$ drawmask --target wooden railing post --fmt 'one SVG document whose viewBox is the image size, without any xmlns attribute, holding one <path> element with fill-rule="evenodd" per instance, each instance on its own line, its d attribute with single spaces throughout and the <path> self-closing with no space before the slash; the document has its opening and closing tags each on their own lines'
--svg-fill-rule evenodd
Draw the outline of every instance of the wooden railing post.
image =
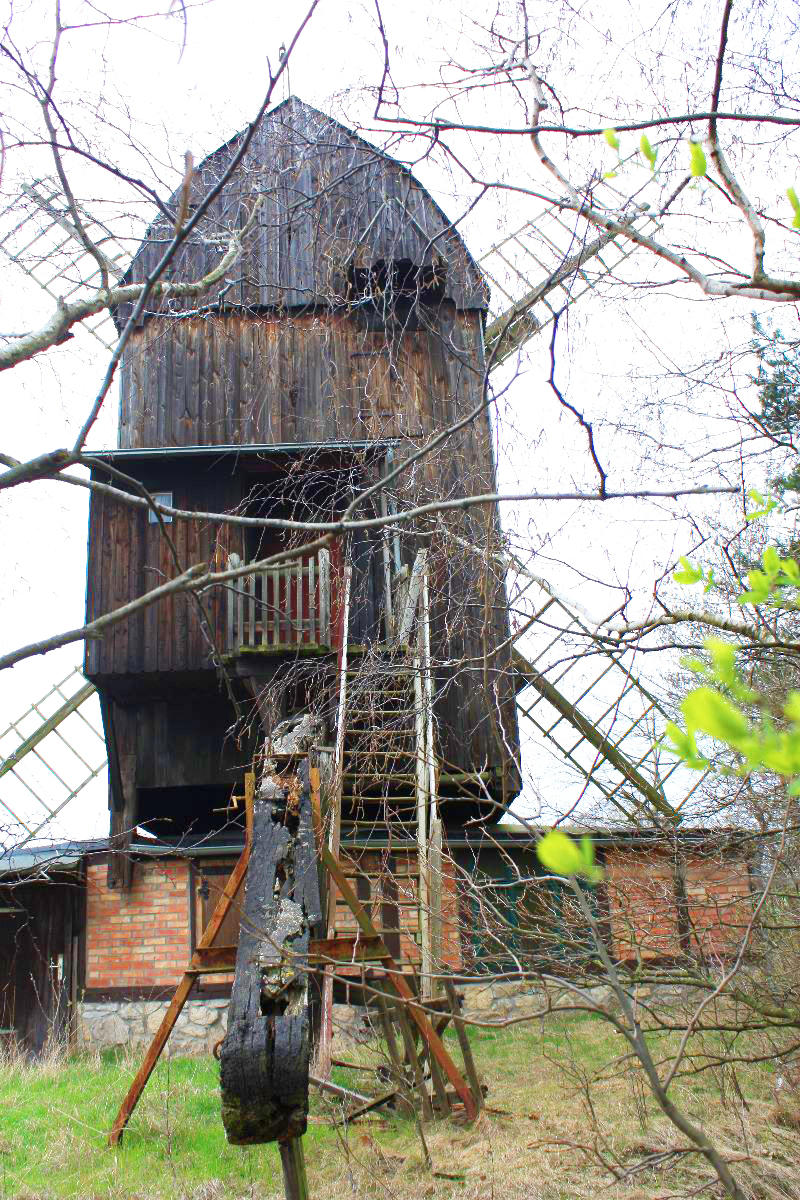
<svg viewBox="0 0 800 1200">
<path fill-rule="evenodd" d="M 242 647 L 268 647 L 313 645 L 331 647 L 331 571 L 329 550 L 322 548 L 317 554 L 241 576 L 231 582 L 226 592 L 226 638 L 228 652 L 234 652 Z M 228 569 L 243 566 L 240 556 L 232 552 L 227 559 Z"/>
</svg>

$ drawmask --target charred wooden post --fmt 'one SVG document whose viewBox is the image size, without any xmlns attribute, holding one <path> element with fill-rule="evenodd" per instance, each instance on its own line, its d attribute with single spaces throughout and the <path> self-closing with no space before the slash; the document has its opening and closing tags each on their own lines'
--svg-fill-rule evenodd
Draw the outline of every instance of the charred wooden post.
<svg viewBox="0 0 800 1200">
<path fill-rule="evenodd" d="M 297 775 L 266 777 L 254 805 L 253 847 L 250 861 L 227 1032 L 220 1051 L 223 1120 L 228 1140 L 237 1145 L 298 1138 L 306 1131 L 311 1030 L 309 1010 L 308 963 L 310 931 L 321 919 L 308 764 L 304 761 Z"/>
</svg>

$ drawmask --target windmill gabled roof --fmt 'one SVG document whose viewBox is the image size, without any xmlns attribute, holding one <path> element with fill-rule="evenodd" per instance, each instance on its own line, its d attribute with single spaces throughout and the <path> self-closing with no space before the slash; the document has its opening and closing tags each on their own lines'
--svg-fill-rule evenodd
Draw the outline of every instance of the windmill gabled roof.
<svg viewBox="0 0 800 1200">
<path fill-rule="evenodd" d="M 228 276 L 205 294 L 202 302 L 257 308 L 295 308 L 329 304 L 342 295 L 349 268 L 400 259 L 445 270 L 445 294 L 460 309 L 486 309 L 488 296 L 481 272 L 445 213 L 407 168 L 340 123 L 296 97 L 290 97 L 263 116 L 240 166 L 167 270 L 168 279 L 202 278 L 220 259 L 232 227 L 242 226 L 258 205 L 258 213 L 244 252 Z M 173 229 L 163 216 L 151 226 L 126 275 L 128 282 L 143 279 L 157 263 L 171 237 Z M 241 132 L 210 154 L 195 170 L 191 200 L 196 203 L 222 175 L 242 136 Z M 128 316 L 124 308 L 117 315 L 118 324 Z M 167 304 L 154 309 L 169 312 Z"/>
</svg>

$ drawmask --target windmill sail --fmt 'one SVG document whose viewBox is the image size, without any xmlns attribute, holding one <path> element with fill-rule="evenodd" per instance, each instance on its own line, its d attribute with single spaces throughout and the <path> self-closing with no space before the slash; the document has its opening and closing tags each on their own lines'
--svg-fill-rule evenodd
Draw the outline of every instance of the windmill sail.
<svg viewBox="0 0 800 1200">
<path fill-rule="evenodd" d="M 105 741 L 96 701 L 90 702 L 96 691 L 94 685 L 86 681 L 79 669 L 75 668 L 0 734 L 0 824 L 5 840 L 17 849 L 41 835 L 47 834 L 52 821 L 106 768 Z"/>
<path fill-rule="evenodd" d="M 478 258 L 478 263 L 491 289 L 492 297 L 486 332 L 486 354 L 494 366 L 501 364 L 554 319 L 555 315 L 595 288 L 602 279 L 613 276 L 636 249 L 636 244 L 609 233 L 601 233 L 585 219 L 553 202 Z M 622 199 L 607 185 L 603 185 L 604 206 L 597 191 L 593 195 L 593 205 L 607 208 L 609 215 L 619 218 Z M 643 215 L 637 223 L 654 223 Z"/>
<path fill-rule="evenodd" d="M 572 770 L 580 785 L 580 801 L 588 793 L 602 796 L 607 816 L 614 809 L 622 820 L 680 820 L 707 775 L 689 771 L 663 747 L 664 728 L 671 716 L 664 704 L 634 671 L 634 650 L 597 639 L 587 621 L 566 602 L 543 588 L 539 590 L 538 605 L 524 654 L 518 650 L 514 658 L 521 689 L 516 702 L 521 726 L 542 747 L 547 747 Z"/>
<path fill-rule="evenodd" d="M 100 262 L 87 252 L 73 219 L 69 205 L 59 183 L 50 177 L 22 185 L 20 191 L 0 213 L 0 228 L 3 232 L 0 248 L 4 255 L 34 281 L 56 302 L 80 299 L 95 292 L 103 283 Z M 125 272 L 130 255 L 108 224 L 91 213 L 81 201 L 75 202 L 85 232 L 92 243 L 111 281 L 117 282 Z M 111 349 L 116 340 L 113 324 L 107 309 L 82 324 L 105 348 Z"/>
</svg>

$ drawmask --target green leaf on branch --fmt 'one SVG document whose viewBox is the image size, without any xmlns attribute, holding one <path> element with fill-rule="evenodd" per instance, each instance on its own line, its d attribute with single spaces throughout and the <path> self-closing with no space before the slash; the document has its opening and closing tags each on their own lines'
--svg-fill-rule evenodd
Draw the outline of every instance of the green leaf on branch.
<svg viewBox="0 0 800 1200">
<path fill-rule="evenodd" d="M 619 153 L 620 147 L 620 141 L 616 131 L 612 128 L 608 128 L 604 130 L 604 136 L 606 141 L 611 148 Z"/>
<path fill-rule="evenodd" d="M 750 522 L 762 518 L 768 515 L 777 505 L 777 501 L 772 498 L 765 500 L 764 496 L 754 488 L 747 491 L 747 497 L 760 507 L 755 510 L 745 514 L 745 521 Z"/>
<path fill-rule="evenodd" d="M 768 599 L 770 592 L 770 581 L 768 576 L 760 570 L 755 570 L 748 573 L 748 579 L 749 591 L 739 595 L 738 600 L 740 604 L 750 603 L 756 605 L 764 604 Z"/>
<path fill-rule="evenodd" d="M 655 173 L 658 152 L 652 146 L 647 136 L 643 133 L 640 143 L 640 149 L 643 156 L 648 163 L 652 172 Z"/>
<path fill-rule="evenodd" d="M 702 687 L 689 694 L 683 702 L 681 706 L 690 733 L 703 732 L 737 749 L 744 749 L 751 734 L 749 722 L 745 714 L 718 692 L 709 687 Z"/>
<path fill-rule="evenodd" d="M 696 769 L 703 769 L 708 766 L 707 760 L 700 756 L 693 733 L 685 731 L 671 721 L 666 723 L 666 735 L 671 742 L 675 753 L 688 765 Z"/>
<path fill-rule="evenodd" d="M 764 551 L 762 557 L 762 564 L 766 572 L 771 575 L 777 575 L 781 569 L 781 560 L 774 546 L 767 546 Z"/>
<path fill-rule="evenodd" d="M 584 834 L 579 843 L 560 830 L 551 830 L 536 844 L 536 852 L 540 862 L 550 872 L 561 875 L 582 877 L 591 883 L 597 883 L 602 876 L 602 870 L 596 865 L 594 845 L 589 837 Z"/>
<path fill-rule="evenodd" d="M 800 201 L 794 188 L 790 186 L 787 190 L 787 196 L 793 208 L 794 216 L 792 223 L 792 228 L 800 229 Z"/>
<path fill-rule="evenodd" d="M 703 178 L 707 173 L 707 163 L 705 154 L 701 143 L 696 141 L 690 141 L 689 145 L 690 149 L 690 172 L 693 178 Z"/>
<path fill-rule="evenodd" d="M 673 574 L 674 581 L 680 584 L 687 585 L 692 585 L 703 579 L 703 572 L 702 568 L 695 567 L 686 556 L 681 556 L 679 560 L 683 570 L 676 570 Z"/>
</svg>

